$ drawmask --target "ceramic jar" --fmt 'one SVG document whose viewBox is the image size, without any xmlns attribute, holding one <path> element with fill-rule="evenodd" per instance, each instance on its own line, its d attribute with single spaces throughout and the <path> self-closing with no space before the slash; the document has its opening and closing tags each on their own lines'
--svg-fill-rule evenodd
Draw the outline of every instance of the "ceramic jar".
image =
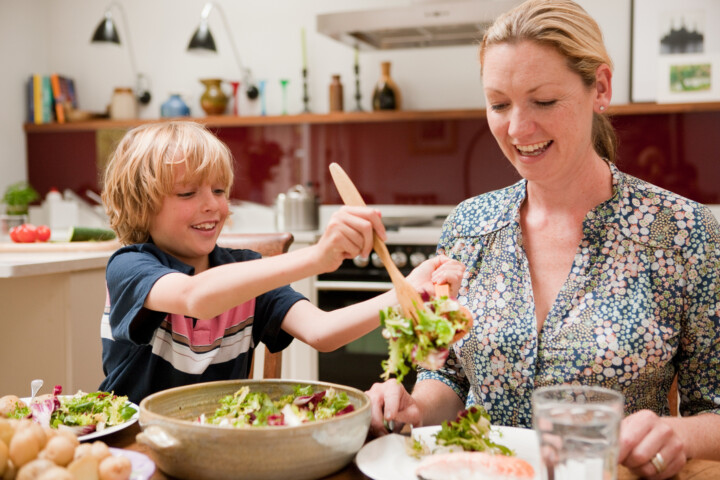
<svg viewBox="0 0 720 480">
<path fill-rule="evenodd" d="M 219 115 L 224 114 L 228 104 L 229 98 L 223 91 L 221 87 L 222 79 L 201 79 L 200 82 L 205 86 L 205 90 L 202 95 L 200 100 L 201 106 L 207 115 Z"/>
<path fill-rule="evenodd" d="M 329 112 L 341 112 L 344 110 L 343 99 L 343 86 L 340 80 L 340 75 L 332 75 L 332 80 L 329 87 Z"/>
<path fill-rule="evenodd" d="M 390 62 L 381 62 L 381 76 L 374 89 L 372 102 L 373 110 L 399 110 L 401 107 L 401 99 L 400 90 L 390 75 Z"/>
<path fill-rule="evenodd" d="M 190 109 L 182 99 L 179 94 L 171 94 L 167 101 L 161 105 L 161 117 L 175 117 L 190 116 Z"/>
<path fill-rule="evenodd" d="M 137 102 L 134 94 L 131 88 L 119 88 L 114 89 L 110 105 L 110 118 L 116 120 L 129 119 L 133 119 L 137 117 Z"/>
</svg>

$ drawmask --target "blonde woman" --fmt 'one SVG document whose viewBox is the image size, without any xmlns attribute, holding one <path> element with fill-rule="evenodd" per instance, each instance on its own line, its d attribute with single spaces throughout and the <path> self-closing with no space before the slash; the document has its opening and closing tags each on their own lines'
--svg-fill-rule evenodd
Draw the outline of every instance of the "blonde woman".
<svg viewBox="0 0 720 480">
<path fill-rule="evenodd" d="M 373 431 L 384 434 L 383 419 L 428 426 L 454 417 L 459 410 L 473 404 L 483 405 L 496 425 L 532 427 L 531 394 L 539 387 L 557 384 L 597 385 L 622 391 L 626 400 L 626 417 L 622 423 L 620 461 L 638 475 L 655 479 L 670 478 L 691 458 L 720 459 L 720 227 L 705 206 L 625 174 L 615 164 L 615 135 L 605 114 L 612 97 L 612 65 L 597 24 L 578 4 L 568 0 L 529 0 L 496 20 L 485 34 L 479 51 L 489 127 L 504 154 L 524 179 L 514 185 L 464 201 L 447 219 L 438 249 L 467 266 L 459 298 L 475 315 L 474 331 L 457 344 L 442 371 L 421 371 L 411 396 L 393 381 L 373 386 Z M 682 418 L 669 417 L 667 391 L 678 374 Z"/>
</svg>

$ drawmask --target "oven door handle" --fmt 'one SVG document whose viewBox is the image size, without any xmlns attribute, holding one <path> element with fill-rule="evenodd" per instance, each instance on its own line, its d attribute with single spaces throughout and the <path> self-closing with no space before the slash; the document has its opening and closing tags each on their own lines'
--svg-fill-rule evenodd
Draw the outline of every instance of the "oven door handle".
<svg viewBox="0 0 720 480">
<path fill-rule="evenodd" d="M 318 280 L 313 283 L 317 291 L 357 291 L 380 292 L 385 292 L 393 288 L 392 282 L 377 282 L 355 281 L 334 281 Z"/>
</svg>

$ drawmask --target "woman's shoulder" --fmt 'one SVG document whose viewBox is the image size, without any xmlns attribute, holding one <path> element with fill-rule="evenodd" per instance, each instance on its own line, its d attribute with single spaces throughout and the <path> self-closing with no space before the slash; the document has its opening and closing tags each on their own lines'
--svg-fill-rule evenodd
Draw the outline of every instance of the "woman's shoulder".
<svg viewBox="0 0 720 480">
<path fill-rule="evenodd" d="M 501 228 L 511 222 L 515 218 L 517 211 L 525 196 L 525 181 L 521 180 L 515 184 L 498 190 L 487 192 L 463 201 L 452 211 L 446 222 L 446 227 L 451 224 L 456 236 L 480 236 Z"/>
<path fill-rule="evenodd" d="M 699 239 L 704 242 L 710 241 L 720 245 L 720 227 L 716 218 L 708 207 L 698 202 L 663 188 L 627 174 L 623 174 L 624 178 L 620 212 L 626 224 L 642 224 L 652 220 L 655 231 L 660 233 L 660 239 L 666 239 L 676 247 L 681 247 L 693 238 Z"/>
</svg>

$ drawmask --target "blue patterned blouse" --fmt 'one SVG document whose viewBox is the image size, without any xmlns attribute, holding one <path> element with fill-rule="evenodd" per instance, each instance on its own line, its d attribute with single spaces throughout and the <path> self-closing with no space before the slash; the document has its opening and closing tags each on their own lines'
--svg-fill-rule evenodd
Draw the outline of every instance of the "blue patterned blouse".
<svg viewBox="0 0 720 480">
<path fill-rule="evenodd" d="M 535 388 L 562 383 L 597 385 L 622 391 L 626 399 L 626 414 L 648 408 L 659 414 L 670 414 L 666 395 L 677 371 L 683 416 L 706 412 L 720 413 L 720 227 L 710 211 L 702 205 L 625 174 L 612 165 L 614 196 L 588 213 L 583 224 L 583 236 L 568 277 L 553 304 L 541 332 L 537 333 L 532 286 L 519 223 L 519 208 L 525 198 L 527 183 L 523 180 L 507 188 L 468 199 L 455 208 L 446 221 L 438 249 L 467 267 L 458 300 L 472 311 L 476 319 L 473 332 L 455 345 L 445 367 L 437 372 L 420 371 L 418 380 L 437 379 L 451 387 L 467 405 L 482 404 L 496 425 L 532 427 L 531 394 Z"/>
</svg>

